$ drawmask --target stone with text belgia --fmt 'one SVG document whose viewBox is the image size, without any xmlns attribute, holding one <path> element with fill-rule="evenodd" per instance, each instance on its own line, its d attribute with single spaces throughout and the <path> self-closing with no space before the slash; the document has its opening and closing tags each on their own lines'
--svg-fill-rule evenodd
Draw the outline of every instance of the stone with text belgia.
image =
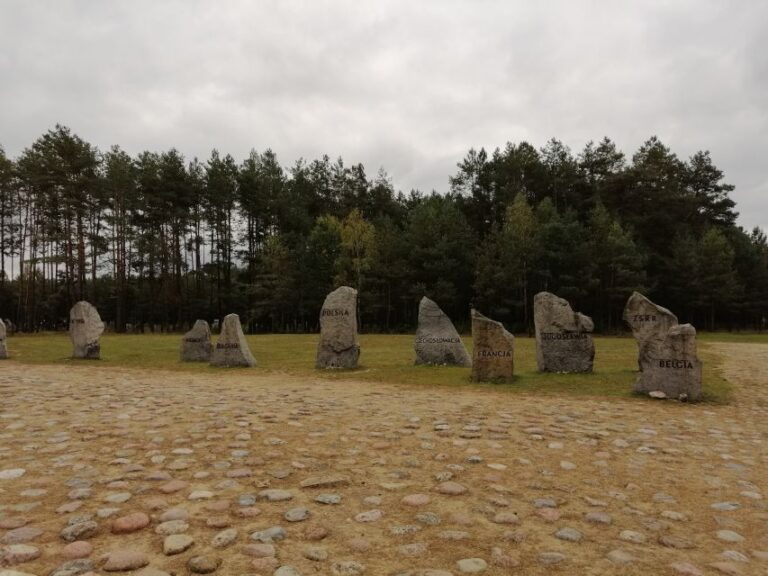
<svg viewBox="0 0 768 576">
<path fill-rule="evenodd" d="M 473 364 L 470 356 L 462 342 L 460 337 L 449 317 L 441 310 L 435 302 L 424 296 L 420 301 L 417 332 L 414 343 L 417 364 L 454 365 L 468 367 Z"/>
<path fill-rule="evenodd" d="M 86 301 L 79 301 L 70 310 L 69 332 L 73 347 L 73 358 L 82 359 L 100 359 L 100 337 L 104 330 L 104 325 L 96 308 Z"/>
<path fill-rule="evenodd" d="M 595 351 L 592 335 L 594 325 L 592 319 L 580 313 L 574 312 L 567 301 L 549 292 L 540 292 L 534 296 L 534 317 L 536 340 L 536 350 L 538 369 L 543 372 L 592 372 Z"/>
<path fill-rule="evenodd" d="M 182 338 L 180 350 L 180 360 L 186 362 L 209 362 L 212 354 L 211 333 L 209 325 L 207 321 L 199 319 L 195 323 L 191 330 L 185 333 Z"/>
<path fill-rule="evenodd" d="M 505 329 L 501 323 L 487 318 L 473 309 L 471 313 L 472 323 L 472 332 L 474 344 L 472 363 L 472 381 L 508 381 L 513 378 L 514 370 L 514 336 Z"/>
<path fill-rule="evenodd" d="M 702 365 L 697 356 L 695 328 L 689 324 L 678 325 L 676 316 L 666 309 L 656 305 L 648 299 L 636 292 L 628 300 L 624 313 L 624 318 L 631 327 L 638 344 L 640 372 L 635 384 L 634 391 L 644 393 L 652 393 L 663 392 L 666 398 L 696 401 L 701 398 L 701 383 Z"/>
<path fill-rule="evenodd" d="M 343 285 L 330 293 L 326 298 L 320 312 L 320 328 L 321 332 L 317 350 L 316 363 L 317 368 L 356 368 L 360 352 L 357 334 L 357 290 Z"/>
<path fill-rule="evenodd" d="M 224 319 L 216 345 L 212 352 L 210 365 L 215 366 L 223 366 L 227 367 L 240 366 L 250 367 L 256 365 L 256 361 L 249 348 L 243 332 L 238 314 L 229 314 Z"/>
</svg>

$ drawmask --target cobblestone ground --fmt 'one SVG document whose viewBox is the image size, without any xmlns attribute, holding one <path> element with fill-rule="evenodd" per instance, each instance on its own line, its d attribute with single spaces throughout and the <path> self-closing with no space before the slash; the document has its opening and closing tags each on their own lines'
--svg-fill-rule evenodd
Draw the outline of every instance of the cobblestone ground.
<svg viewBox="0 0 768 576">
<path fill-rule="evenodd" d="M 717 345 L 726 359 L 725 374 L 739 385 L 730 406 L 685 405 L 659 401 L 520 396 L 487 389 L 447 389 L 257 376 L 244 371 L 225 371 L 219 376 L 103 369 L 96 363 L 73 367 L 30 367 L 8 362 L 0 367 L 0 575 L 71 575 L 131 571 L 135 574 L 322 575 L 575 574 L 581 575 L 768 574 L 768 345 Z"/>
</svg>

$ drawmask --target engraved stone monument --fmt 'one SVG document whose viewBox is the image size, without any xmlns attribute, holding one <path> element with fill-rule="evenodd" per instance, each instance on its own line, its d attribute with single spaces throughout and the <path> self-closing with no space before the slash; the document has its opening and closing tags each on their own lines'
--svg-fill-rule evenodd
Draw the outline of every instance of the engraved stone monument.
<svg viewBox="0 0 768 576">
<path fill-rule="evenodd" d="M 420 301 L 417 332 L 415 338 L 414 346 L 416 354 L 416 364 L 454 365 L 468 367 L 472 365 L 472 360 L 451 320 L 438 306 L 435 302 L 424 296 Z"/>
<path fill-rule="evenodd" d="M 702 362 L 697 357 L 695 328 L 689 324 L 678 325 L 676 316 L 666 309 L 655 304 L 636 291 L 629 299 L 624 309 L 624 319 L 630 326 L 638 345 L 638 351 L 640 372 L 634 387 L 635 392 L 648 393 L 653 396 L 692 401 L 701 399 Z"/>
<path fill-rule="evenodd" d="M 633 292 L 626 304 L 623 314 L 624 320 L 630 327 L 638 346 L 638 361 L 639 369 L 643 371 L 643 365 L 652 357 L 658 357 L 662 346 L 670 329 L 678 324 L 678 319 L 672 312 L 667 309 L 657 305 L 638 292 Z"/>
<path fill-rule="evenodd" d="M 347 286 L 342 286 L 332 292 L 326 297 L 320 313 L 320 325 L 321 333 L 317 351 L 316 362 L 316 368 L 356 368 L 360 352 L 357 334 L 357 290 Z"/>
<path fill-rule="evenodd" d="M 181 361 L 190 362 L 210 362 L 212 350 L 211 337 L 211 333 L 208 322 L 204 320 L 197 320 L 191 330 L 185 333 L 182 339 L 180 351 L 180 357 Z"/>
<path fill-rule="evenodd" d="M 73 358 L 82 359 L 100 359 L 100 337 L 104 331 L 104 325 L 96 308 L 86 301 L 79 301 L 72 308 L 70 312 L 69 331 L 73 347 Z"/>
<path fill-rule="evenodd" d="M 514 336 L 507 331 L 501 323 L 487 318 L 473 309 L 471 313 L 472 323 L 472 332 L 474 344 L 472 363 L 472 381 L 509 381 L 513 378 L 514 368 Z"/>
<path fill-rule="evenodd" d="M 238 366 L 243 366 L 248 367 L 256 365 L 256 361 L 251 352 L 244 336 L 238 314 L 230 314 L 225 317 L 221 327 L 221 331 L 216 344 L 213 350 L 210 365 L 215 366 L 231 367 Z"/>
<path fill-rule="evenodd" d="M 580 313 L 574 312 L 567 301 L 548 292 L 540 292 L 534 296 L 534 315 L 537 363 L 539 371 L 546 372 L 592 372 L 595 351 L 592 335 L 594 325 L 592 319 Z"/>
</svg>

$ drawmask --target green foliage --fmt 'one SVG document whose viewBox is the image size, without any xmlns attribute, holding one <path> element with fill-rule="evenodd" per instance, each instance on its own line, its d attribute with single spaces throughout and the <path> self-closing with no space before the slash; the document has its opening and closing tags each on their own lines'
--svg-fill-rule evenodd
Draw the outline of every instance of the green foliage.
<svg viewBox="0 0 768 576">
<path fill-rule="evenodd" d="M 405 239 L 408 249 L 408 260 L 411 298 L 415 304 L 425 295 L 440 303 L 444 310 L 463 315 L 468 314 L 468 306 L 461 306 L 469 300 L 474 264 L 475 239 L 471 228 L 451 197 L 433 194 L 419 201 L 409 212 L 405 235 Z"/>
<path fill-rule="evenodd" d="M 530 332 L 532 299 L 543 289 L 570 299 L 574 307 L 592 316 L 599 330 L 621 329 L 621 310 L 628 295 L 637 288 L 699 327 L 768 328 L 768 249 L 763 231 L 748 232 L 736 226 L 732 189 L 707 152 L 698 152 L 684 161 L 653 136 L 628 160 L 609 138 L 589 143 L 577 154 L 555 138 L 539 149 L 527 142 L 509 143 L 492 151 L 471 148 L 449 180 L 450 194 L 397 193 L 384 169 L 370 179 L 364 166 L 325 156 L 284 168 L 272 150 L 252 151 L 241 164 L 214 149 L 207 160 L 187 160 L 175 149 L 159 152 L 143 151 L 132 158 L 116 146 L 103 154 L 66 128 L 56 125 L 13 160 L 0 151 L 0 315 L 28 330 L 64 328 L 71 303 L 88 297 L 116 329 L 179 329 L 199 318 L 213 319 L 237 311 L 249 331 L 315 331 L 318 311 L 327 293 L 342 282 L 359 288 L 361 325 L 366 330 L 411 330 L 421 296 L 431 297 L 462 326 L 472 305 L 518 330 Z"/>
<path fill-rule="evenodd" d="M 374 261 L 376 245 L 374 226 L 364 219 L 360 209 L 354 208 L 343 221 L 340 228 L 341 250 L 336 263 L 337 271 L 336 284 L 352 284 L 358 291 L 362 289 L 364 276 L 370 269 Z"/>
<path fill-rule="evenodd" d="M 710 311 L 710 330 L 715 328 L 715 312 L 718 307 L 726 307 L 734 302 L 739 296 L 740 287 L 734 268 L 734 251 L 724 234 L 716 228 L 710 228 L 699 241 L 698 248 L 698 268 L 697 289 L 700 299 L 699 303 Z"/>
</svg>

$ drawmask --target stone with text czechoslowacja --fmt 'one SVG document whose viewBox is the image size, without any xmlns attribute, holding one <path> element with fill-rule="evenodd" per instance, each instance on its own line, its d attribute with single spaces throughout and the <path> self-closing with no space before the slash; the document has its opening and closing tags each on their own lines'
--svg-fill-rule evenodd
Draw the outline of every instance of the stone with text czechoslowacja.
<svg viewBox="0 0 768 576">
<path fill-rule="evenodd" d="M 452 365 L 468 367 L 472 365 L 472 360 L 451 320 L 438 306 L 435 302 L 426 297 L 422 297 L 419 308 L 418 326 L 414 342 L 414 347 L 416 355 L 416 364 Z"/>
</svg>

